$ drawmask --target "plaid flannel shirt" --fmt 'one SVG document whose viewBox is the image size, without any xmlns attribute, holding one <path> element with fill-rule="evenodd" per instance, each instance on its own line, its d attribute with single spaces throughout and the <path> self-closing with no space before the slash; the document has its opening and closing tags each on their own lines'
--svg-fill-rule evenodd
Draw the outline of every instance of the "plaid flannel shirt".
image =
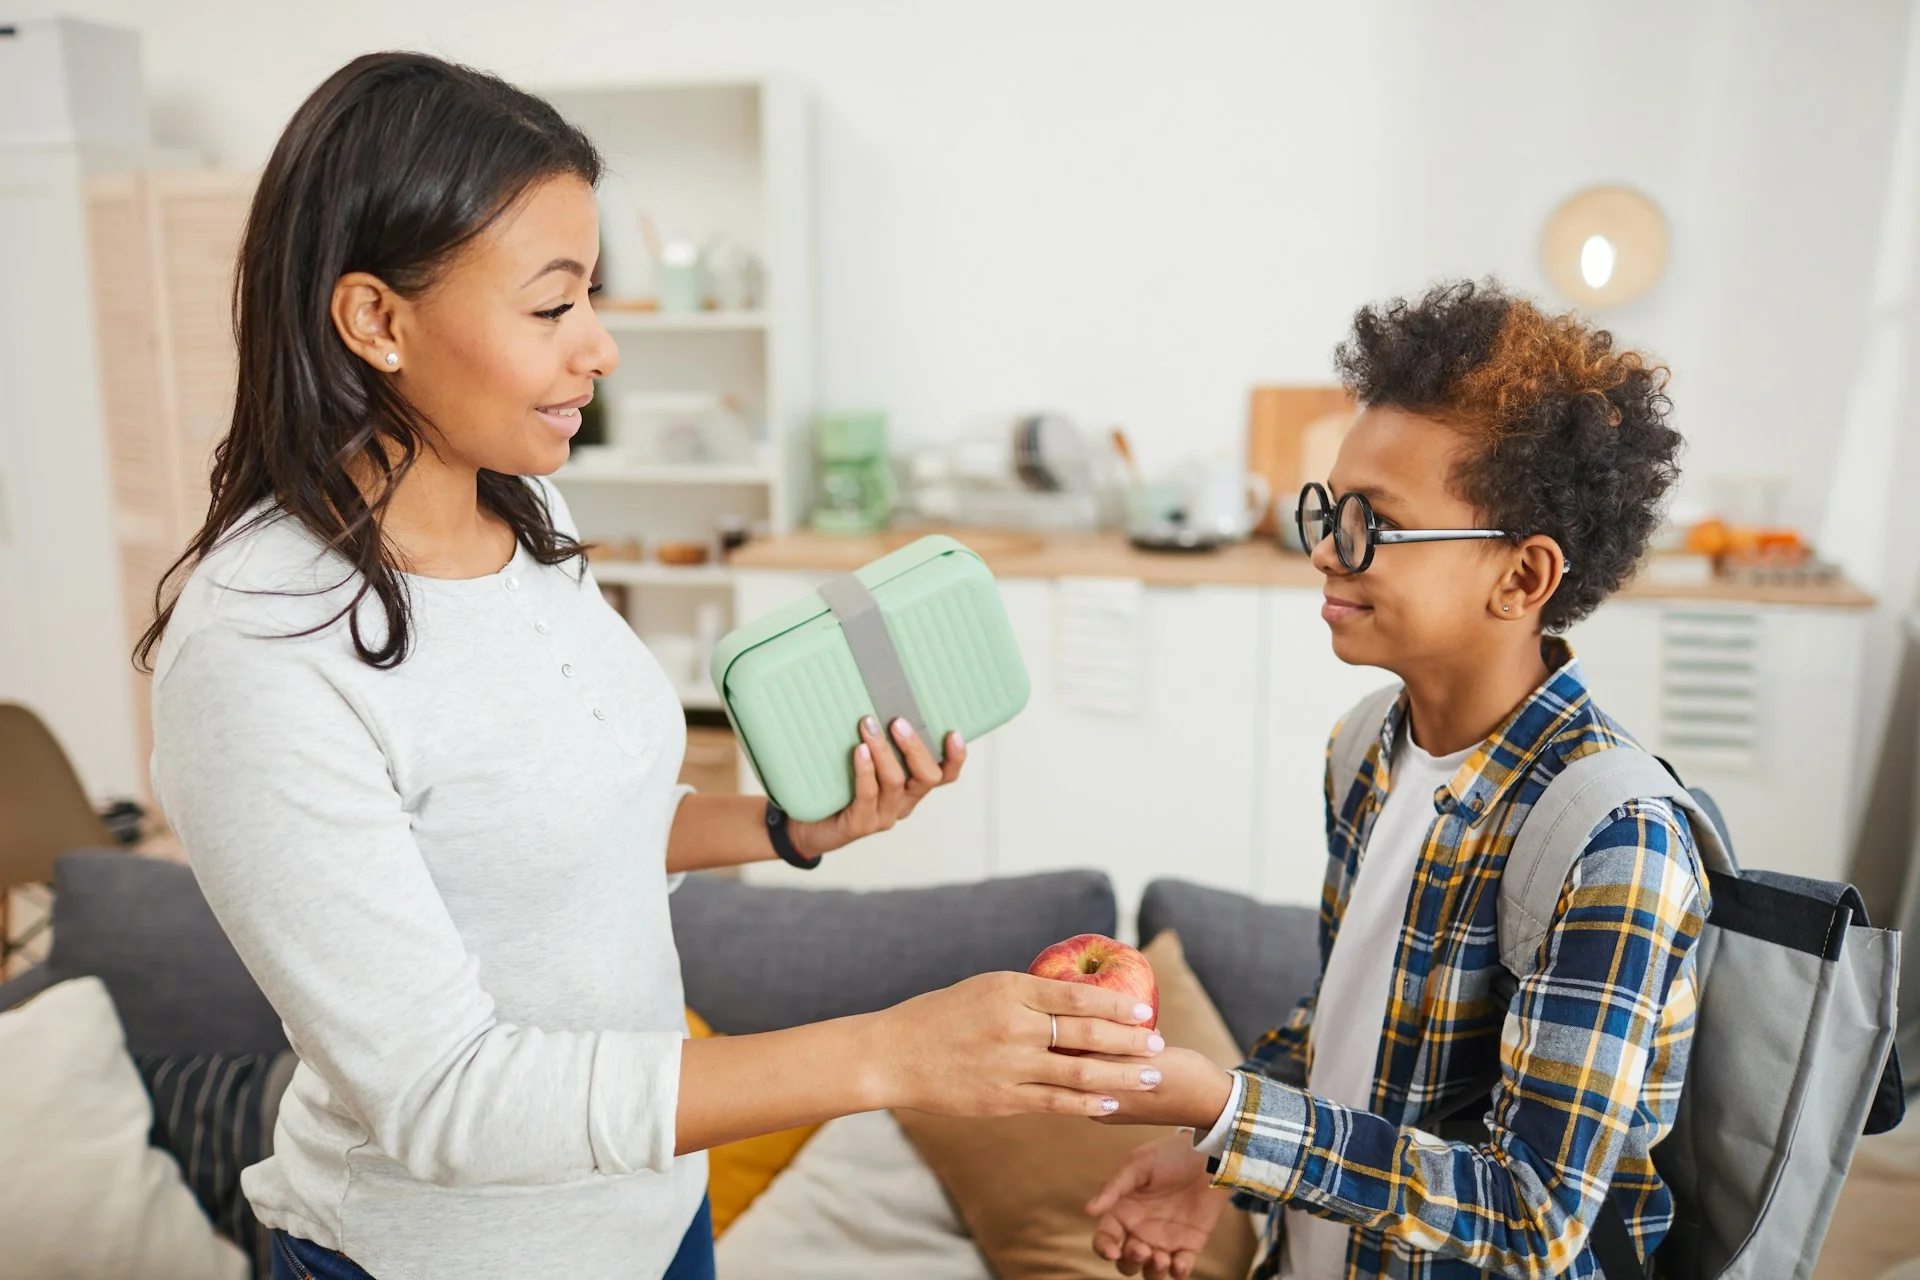
<svg viewBox="0 0 1920 1280">
<path fill-rule="evenodd" d="M 1626 804 L 1593 832 L 1562 892 L 1551 928 L 1528 972 L 1510 976 L 1500 965 L 1497 920 L 1500 873 L 1521 823 L 1550 780 L 1571 760 L 1631 739 L 1595 707 L 1565 642 L 1549 638 L 1544 652 L 1553 673 L 1435 794 L 1436 817 L 1419 858 L 1401 930 L 1368 1111 L 1336 1105 L 1305 1091 L 1318 990 L 1301 1001 L 1287 1025 L 1264 1036 L 1241 1069 L 1247 1085 L 1214 1179 L 1256 1211 L 1283 1204 L 1351 1225 L 1345 1276 L 1435 1280 L 1472 1276 L 1598 1275 L 1585 1238 L 1604 1195 L 1617 1200 L 1643 1257 L 1665 1237 L 1672 1201 L 1649 1156 L 1674 1121 L 1695 1015 L 1693 947 L 1710 909 L 1709 893 L 1685 817 L 1659 799 Z M 1318 929 L 1324 971 L 1365 846 L 1390 784 L 1391 752 L 1407 708 L 1404 695 L 1387 718 L 1350 790 L 1327 778 L 1328 866 Z M 1492 1085 L 1488 1137 L 1477 1144 L 1443 1141 L 1428 1130 Z M 1269 1213 L 1255 1277 L 1279 1275 L 1284 1214 Z"/>
</svg>

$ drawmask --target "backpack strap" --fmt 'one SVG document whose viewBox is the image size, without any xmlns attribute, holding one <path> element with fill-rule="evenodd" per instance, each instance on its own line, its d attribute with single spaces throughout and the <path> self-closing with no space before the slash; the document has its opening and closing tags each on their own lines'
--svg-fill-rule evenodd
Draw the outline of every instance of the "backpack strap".
<svg viewBox="0 0 1920 1280">
<path fill-rule="evenodd" d="M 1576 759 L 1551 781 L 1527 815 L 1510 851 L 1501 882 L 1498 922 L 1502 965 L 1516 977 L 1529 971 L 1551 925 L 1564 885 L 1594 832 L 1610 814 L 1633 800 L 1663 798 L 1687 814 L 1694 841 L 1706 866 L 1720 871 L 1734 868 L 1716 813 L 1709 812 L 1661 761 L 1634 746 L 1615 745 Z M 1645 1280 L 1647 1273 L 1617 1200 L 1606 1194 L 1590 1229 L 1588 1243 L 1607 1280 Z M 1475 1099 L 1476 1114 L 1486 1106 L 1486 1099 Z"/>
<path fill-rule="evenodd" d="M 1592 834 L 1611 813 L 1633 800 L 1664 798 L 1688 815 L 1692 837 L 1706 867 L 1721 871 L 1735 870 L 1728 848 L 1712 815 L 1659 760 L 1638 748 L 1622 744 L 1595 751 L 1568 764 L 1548 785 L 1526 817 L 1510 851 L 1501 882 L 1499 912 L 1501 963 L 1516 977 L 1528 973 L 1553 919 L 1563 887 Z"/>
<path fill-rule="evenodd" d="M 1397 682 L 1371 692 L 1351 708 L 1342 719 L 1329 748 L 1329 776 L 1334 784 L 1334 804 L 1337 811 L 1357 778 L 1372 745 L 1379 737 L 1383 723 L 1400 696 L 1403 686 Z"/>
</svg>

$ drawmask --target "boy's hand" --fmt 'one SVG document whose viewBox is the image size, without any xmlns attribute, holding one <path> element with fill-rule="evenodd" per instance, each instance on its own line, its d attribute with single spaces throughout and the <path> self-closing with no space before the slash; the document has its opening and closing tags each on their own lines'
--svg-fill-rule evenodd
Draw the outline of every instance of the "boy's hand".
<svg viewBox="0 0 1920 1280">
<path fill-rule="evenodd" d="M 1161 1072 L 1161 1084 L 1150 1093 L 1124 1096 L 1116 1113 L 1099 1117 L 1101 1123 L 1187 1126 L 1203 1134 L 1211 1129 L 1232 1095 L 1232 1075 L 1196 1051 L 1169 1046 L 1152 1064 Z"/>
<path fill-rule="evenodd" d="M 1145 1275 L 1150 1280 L 1186 1280 L 1207 1242 L 1231 1193 L 1210 1186 L 1205 1157 L 1194 1151 L 1187 1135 L 1178 1134 L 1138 1147 L 1086 1207 L 1087 1214 L 1098 1218 L 1091 1247 L 1098 1256 L 1115 1263 L 1121 1275 Z"/>
</svg>

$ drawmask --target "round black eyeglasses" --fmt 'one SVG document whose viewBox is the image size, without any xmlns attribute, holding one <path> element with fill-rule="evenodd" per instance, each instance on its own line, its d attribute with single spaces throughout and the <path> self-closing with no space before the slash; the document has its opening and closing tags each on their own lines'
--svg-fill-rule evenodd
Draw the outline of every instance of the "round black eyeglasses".
<svg viewBox="0 0 1920 1280">
<path fill-rule="evenodd" d="M 1322 540 L 1331 537 L 1340 563 L 1350 573 L 1361 573 L 1371 565 L 1377 546 L 1405 543 L 1510 538 L 1506 531 L 1481 529 L 1413 530 L 1381 527 L 1377 516 L 1366 497 L 1358 492 L 1348 492 L 1335 503 L 1324 486 L 1311 482 L 1302 487 L 1296 511 L 1296 524 L 1303 547 L 1309 556 Z"/>
</svg>

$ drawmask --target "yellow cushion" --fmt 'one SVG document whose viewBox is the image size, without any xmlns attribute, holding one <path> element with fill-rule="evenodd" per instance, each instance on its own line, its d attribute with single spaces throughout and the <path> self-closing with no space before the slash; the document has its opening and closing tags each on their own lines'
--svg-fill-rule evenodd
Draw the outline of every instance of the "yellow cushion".
<svg viewBox="0 0 1920 1280">
<path fill-rule="evenodd" d="M 820 1126 L 814 1125 L 753 1137 L 709 1149 L 709 1192 L 715 1237 L 719 1237 L 793 1159 Z M 718 1036 L 698 1014 L 689 1009 L 686 1016 L 690 1034 L 697 1039 Z"/>
</svg>

